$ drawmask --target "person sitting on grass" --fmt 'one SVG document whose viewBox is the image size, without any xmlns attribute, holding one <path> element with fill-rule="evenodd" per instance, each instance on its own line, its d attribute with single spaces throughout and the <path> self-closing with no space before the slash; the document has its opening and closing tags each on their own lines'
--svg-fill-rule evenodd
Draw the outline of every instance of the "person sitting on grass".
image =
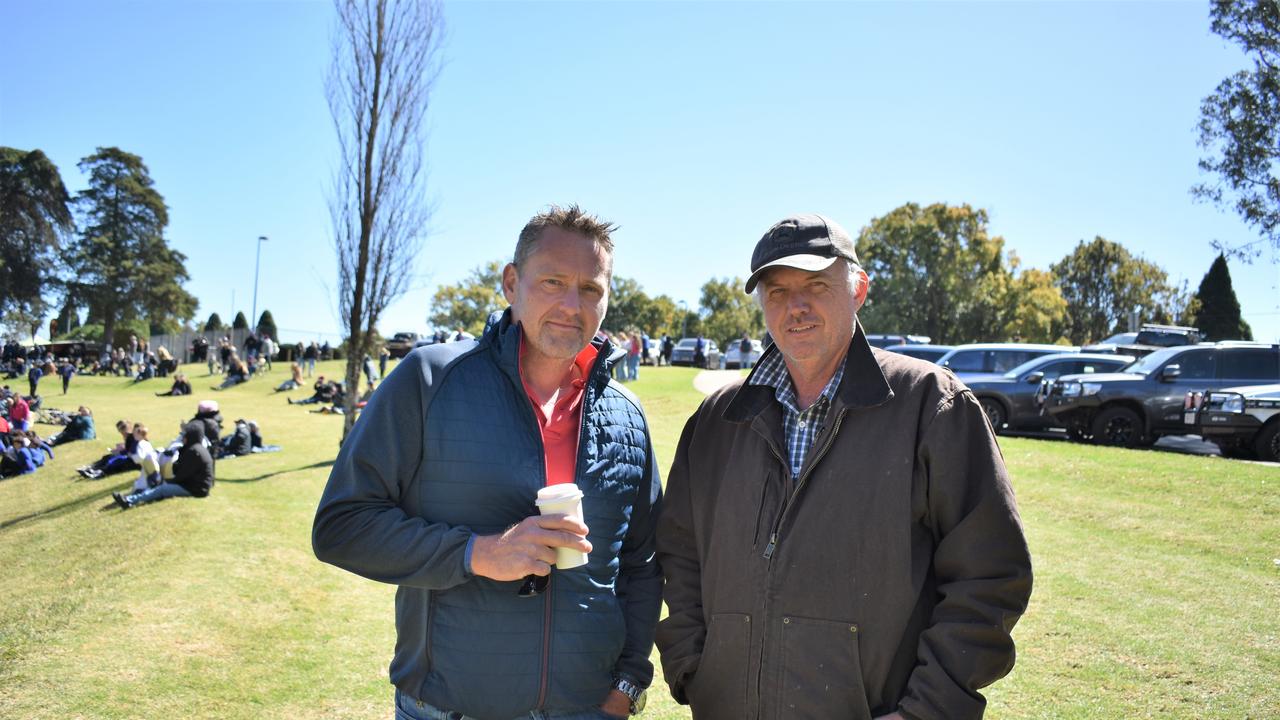
<svg viewBox="0 0 1280 720">
<path fill-rule="evenodd" d="M 316 410 L 312 410 L 313 413 L 336 414 L 345 414 L 344 404 L 345 394 L 340 390 L 338 395 L 334 400 L 332 406 L 326 406 Z M 377 386 L 376 383 L 371 383 L 357 401 L 355 407 L 357 412 L 366 406 Z"/>
<path fill-rule="evenodd" d="M 8 419 L 11 426 L 17 429 L 25 431 L 30 425 L 30 407 L 28 401 L 19 394 L 14 394 L 9 400 Z"/>
<path fill-rule="evenodd" d="M 237 419 L 232 433 L 219 441 L 218 452 L 218 457 L 239 456 L 250 454 L 253 449 L 253 438 L 248 422 L 243 419 Z"/>
<path fill-rule="evenodd" d="M 146 426 L 139 423 L 133 427 L 133 437 L 135 441 L 134 449 L 131 457 L 140 469 L 140 475 L 134 482 L 133 488 L 135 492 L 140 492 L 156 486 L 161 483 L 159 455 L 148 439 L 148 430 Z"/>
<path fill-rule="evenodd" d="M 118 492 L 112 493 L 113 501 L 123 509 L 172 497 L 189 497 L 202 498 L 208 496 L 214 484 L 214 461 L 204 444 L 205 432 L 201 423 L 191 422 L 183 428 L 183 445 L 173 465 L 173 477 L 149 489 L 126 496 Z"/>
<path fill-rule="evenodd" d="M 296 401 L 291 398 L 287 399 L 290 404 L 298 404 L 333 403 L 338 395 L 341 391 L 341 386 L 336 383 L 328 382 L 322 374 L 318 378 L 314 386 L 314 393 L 312 397 Z"/>
<path fill-rule="evenodd" d="M 88 479 L 98 479 L 106 476 L 139 469 L 131 457 L 136 443 L 133 434 L 133 423 L 123 419 L 116 423 L 116 430 L 122 435 L 122 440 L 95 463 L 76 469 L 79 474 Z"/>
<path fill-rule="evenodd" d="M 250 371 L 247 365 L 233 353 L 230 358 L 226 376 L 222 384 L 213 388 L 219 391 L 247 381 L 250 375 Z"/>
<path fill-rule="evenodd" d="M 197 412 L 191 422 L 199 423 L 204 428 L 207 445 L 211 452 L 218 446 L 220 434 L 223 424 L 218 403 L 212 400 L 205 400 L 198 403 Z"/>
<path fill-rule="evenodd" d="M 275 390 L 276 392 L 289 391 L 299 388 L 303 385 L 302 376 L 302 369 L 300 364 L 296 361 L 291 363 L 291 377 L 279 385 Z"/>
<path fill-rule="evenodd" d="M 174 375 L 174 379 L 171 387 L 168 391 L 156 393 L 156 397 L 190 395 L 192 392 L 192 388 L 184 373 L 179 372 Z"/>
<path fill-rule="evenodd" d="M 54 446 L 78 440 L 96 439 L 96 431 L 91 410 L 85 406 L 80 406 L 76 414 L 70 416 L 64 429 L 60 432 L 49 438 L 49 443 Z"/>
</svg>

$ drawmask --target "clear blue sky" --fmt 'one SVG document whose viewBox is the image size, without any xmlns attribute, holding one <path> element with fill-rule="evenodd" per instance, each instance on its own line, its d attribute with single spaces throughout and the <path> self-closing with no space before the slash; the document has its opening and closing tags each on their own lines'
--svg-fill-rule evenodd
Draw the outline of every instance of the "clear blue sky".
<svg viewBox="0 0 1280 720">
<path fill-rule="evenodd" d="M 619 223 L 615 272 L 696 307 L 701 286 L 709 277 L 745 276 L 754 240 L 773 222 L 793 212 L 825 212 L 853 231 L 904 202 L 966 203 L 989 210 L 992 230 L 1031 267 L 1046 267 L 1095 234 L 1117 241 L 1196 287 L 1215 256 L 1210 240 L 1238 246 L 1256 238 L 1235 216 L 1194 201 L 1187 190 L 1199 180 L 1195 129 L 1200 101 L 1224 76 L 1245 65 L 1240 52 L 1209 32 L 1208 3 L 947 3 L 916 4 L 448 3 L 445 66 L 429 109 L 430 194 L 438 209 L 410 292 L 386 312 L 382 332 L 424 328 L 432 292 L 490 259 L 508 259 L 523 221 L 549 203 L 575 202 Z M 334 264 L 325 198 L 336 143 L 323 93 L 333 12 L 328 2 L 0 2 L 0 145 L 42 149 L 58 164 L 70 191 L 85 186 L 75 163 L 99 146 L 115 145 L 143 157 L 170 208 L 169 242 L 188 255 L 189 288 L 201 301 L 197 318 L 251 311 L 256 237 L 264 234 L 257 308 L 272 310 L 285 340 L 337 336 Z M 1280 266 L 1270 250 L 1251 266 L 1232 261 L 1231 274 L 1246 317 L 1259 339 L 1280 340 Z"/>
</svg>

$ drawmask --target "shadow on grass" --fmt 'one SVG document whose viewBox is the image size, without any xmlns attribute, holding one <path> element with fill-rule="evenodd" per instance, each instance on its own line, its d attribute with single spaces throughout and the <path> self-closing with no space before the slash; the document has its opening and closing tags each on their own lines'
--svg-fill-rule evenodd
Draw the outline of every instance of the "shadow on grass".
<svg viewBox="0 0 1280 720">
<path fill-rule="evenodd" d="M 101 492 L 90 495 L 37 511 L 0 522 L 0 533 L 13 527 L 39 519 L 52 519 L 66 514 L 72 511 L 106 500 L 108 509 L 115 506 L 111 499 L 111 494 L 116 491 L 126 491 L 132 487 L 133 480 L 129 479 L 124 485 L 107 487 Z"/>
<path fill-rule="evenodd" d="M 312 469 L 332 466 L 335 460 L 331 459 L 314 463 L 310 465 L 300 467 L 283 469 L 270 473 L 255 477 L 245 478 L 229 478 L 217 477 L 215 482 L 222 483 L 229 483 L 234 484 L 256 482 L 272 478 L 280 475 Z M 228 458 L 224 458 L 217 461 L 220 464 L 226 462 Z"/>
<path fill-rule="evenodd" d="M 99 508 L 100 511 L 110 510 L 116 507 L 111 500 L 111 494 L 117 491 L 126 492 L 132 488 L 133 479 L 129 479 L 124 485 L 110 486 L 99 492 L 47 508 L 0 522 L 0 533 L 17 526 L 37 520 L 53 519 L 87 506 L 106 501 L 105 505 Z M 332 466 L 335 461 L 331 459 L 296 468 L 289 468 L 250 478 L 216 478 L 217 483 L 241 483 L 256 482 L 289 473 L 318 468 Z"/>
</svg>

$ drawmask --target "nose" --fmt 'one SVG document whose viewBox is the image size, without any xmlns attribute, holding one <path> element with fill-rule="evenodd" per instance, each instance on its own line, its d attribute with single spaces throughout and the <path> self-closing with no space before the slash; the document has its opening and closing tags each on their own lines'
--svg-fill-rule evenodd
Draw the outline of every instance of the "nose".
<svg viewBox="0 0 1280 720">
<path fill-rule="evenodd" d="M 575 314 L 579 311 L 581 304 L 580 290 L 575 287 L 569 287 L 565 292 L 561 294 L 560 306 L 564 310 Z"/>
<path fill-rule="evenodd" d="M 810 307 L 810 303 L 806 292 L 801 291 L 789 293 L 788 298 L 788 310 L 789 314 L 799 317 L 807 313 Z"/>
</svg>

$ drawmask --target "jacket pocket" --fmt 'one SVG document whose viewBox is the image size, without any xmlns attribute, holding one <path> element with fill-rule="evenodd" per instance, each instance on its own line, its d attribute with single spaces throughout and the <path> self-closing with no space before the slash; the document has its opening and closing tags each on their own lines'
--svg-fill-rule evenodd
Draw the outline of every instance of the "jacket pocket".
<svg viewBox="0 0 1280 720">
<path fill-rule="evenodd" d="M 748 614 L 720 613 L 711 616 L 706 639 L 697 669 L 692 678 L 687 681 L 686 690 L 695 718 L 702 720 L 710 718 L 746 718 L 751 618 Z"/>
<path fill-rule="evenodd" d="M 428 674 L 432 671 L 433 667 L 432 638 L 432 633 L 435 616 L 437 602 L 432 591 L 427 591 L 425 595 L 427 608 L 426 613 L 424 639 L 424 648 L 425 670 Z"/>
<path fill-rule="evenodd" d="M 851 720 L 870 720 L 871 716 L 862 676 L 858 646 L 858 628 L 856 623 L 785 616 L 782 620 L 782 649 L 780 668 L 778 718 L 813 719 L 839 717 Z"/>
</svg>

